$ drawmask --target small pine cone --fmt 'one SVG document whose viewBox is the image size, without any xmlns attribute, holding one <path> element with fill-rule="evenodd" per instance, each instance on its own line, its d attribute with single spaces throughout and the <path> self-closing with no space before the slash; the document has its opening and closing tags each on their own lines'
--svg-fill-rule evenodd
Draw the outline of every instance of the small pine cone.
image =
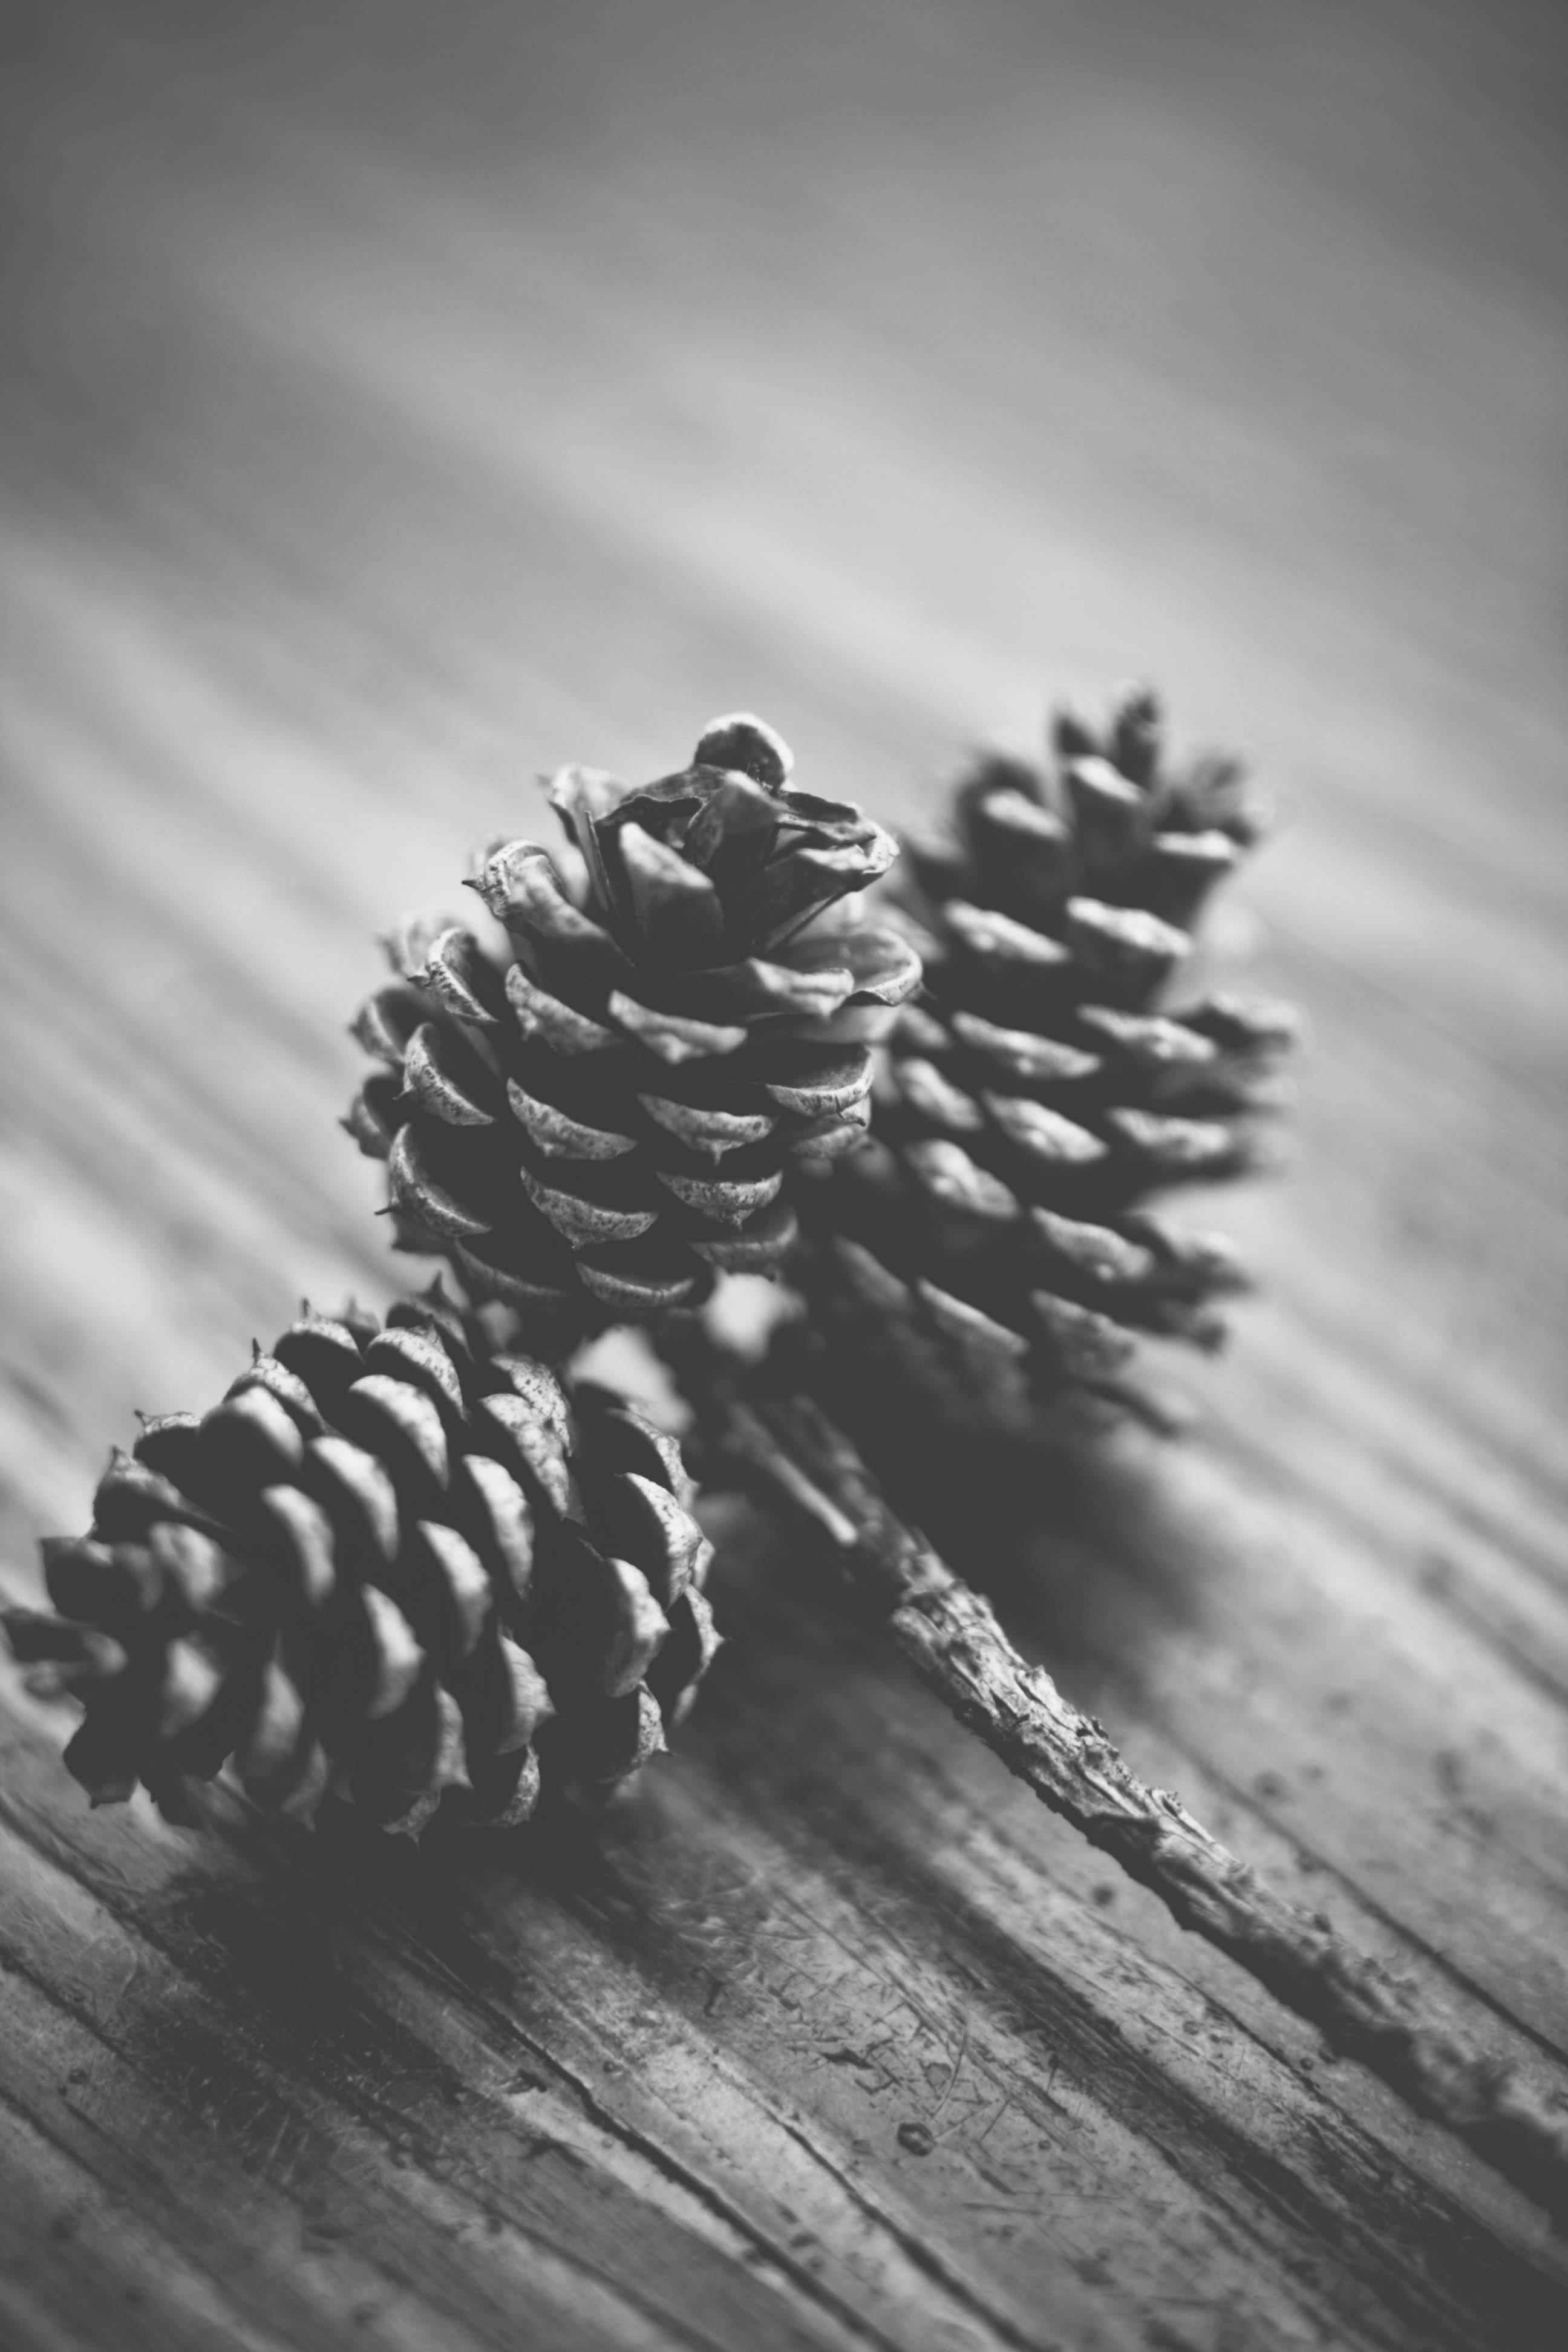
<svg viewBox="0 0 1568 2352">
<path fill-rule="evenodd" d="M 580 767 L 561 772 L 550 795 L 570 838 L 558 862 L 535 843 L 510 841 L 489 855 L 472 886 L 510 938 L 510 956 L 494 954 L 463 926 L 431 918 L 407 923 L 390 944 L 396 981 L 363 1008 L 354 1033 L 384 1066 L 363 1087 L 347 1123 L 365 1150 L 386 1160 L 393 1211 L 403 1246 L 449 1254 L 471 1289 L 552 1320 L 569 1339 L 592 1328 L 698 1302 L 718 1269 L 770 1270 L 796 1236 L 784 1173 L 794 1159 L 831 1156 L 862 1139 L 873 1076 L 868 1033 L 919 984 L 919 959 L 897 930 L 863 924 L 854 896 L 888 869 L 897 844 L 855 807 L 787 790 L 791 754 L 772 730 L 743 715 L 713 722 L 687 770 L 639 789 Z"/>
<path fill-rule="evenodd" d="M 874 1142 L 817 1185 L 804 1206 L 820 1244 L 805 1274 L 827 1318 L 942 1412 L 991 1430 L 1037 1427 L 1041 1408 L 1092 1391 L 1121 1404 L 1140 1401 L 1122 1375 L 1142 1332 L 1214 1347 L 1225 1329 L 1219 1303 L 1247 1279 L 1224 1238 L 1182 1232 L 1149 1212 L 1150 1196 L 1177 1185 L 1230 1177 L 1256 1163 L 1258 1118 L 1284 1098 L 1277 1065 L 1297 1033 L 1293 1013 L 1278 1004 L 1213 993 L 1182 1005 L 1178 983 L 1206 897 L 1259 835 L 1260 813 L 1236 759 L 1209 753 L 1177 770 L 1164 763 L 1161 710 L 1147 689 L 1126 690 L 1101 735 L 1074 715 L 1056 719 L 1053 762 L 985 755 L 954 788 L 952 836 L 935 846 L 908 844 L 900 908 L 926 961 L 926 996 L 900 1013 L 880 1057 Z"/>
<path fill-rule="evenodd" d="M 207 1413 L 150 1419 L 131 1454 L 117 1449 L 98 1490 L 89 1535 L 45 1540 L 46 1586 L 59 1615 L 13 1610 L 4 1619 L 13 1651 L 45 1694 L 74 1696 L 84 1712 L 65 1759 L 95 1804 L 129 1798 L 140 1781 L 172 1821 L 200 1820 L 195 1787 L 228 1764 L 253 1801 L 280 1813 L 310 1819 L 326 1796 L 347 1801 L 385 1829 L 416 1834 L 432 1822 L 507 1828 L 528 1819 L 544 1782 L 609 1789 L 661 1748 L 718 1645 L 701 1585 L 712 1552 L 694 1519 L 678 1445 L 613 1394 L 584 1384 L 572 1395 L 537 1361 L 490 1352 L 437 1290 L 393 1308 L 384 1326 L 353 1309 L 334 1320 L 306 1311 Z"/>
</svg>

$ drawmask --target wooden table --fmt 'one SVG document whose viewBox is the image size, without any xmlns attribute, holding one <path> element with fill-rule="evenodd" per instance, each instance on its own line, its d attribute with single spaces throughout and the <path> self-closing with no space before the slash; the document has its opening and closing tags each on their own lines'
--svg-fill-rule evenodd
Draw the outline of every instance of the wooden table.
<svg viewBox="0 0 1568 2352">
<path fill-rule="evenodd" d="M 207 1403 L 298 1301 L 391 1296 L 374 1177 L 333 1126 L 356 1070 L 342 1024 L 377 970 L 371 937 L 402 906 L 451 898 L 470 841 L 539 821 L 534 773 L 572 757 L 647 776 L 677 763 L 713 710 L 757 707 L 795 741 L 804 782 L 910 815 L 975 730 L 1032 728 L 1046 693 L 1152 675 L 1186 733 L 1251 741 L 1285 818 L 1243 898 L 1260 927 L 1247 979 L 1300 997 L 1314 1024 L 1292 1172 L 1224 1206 L 1267 1278 L 1180 1448 L 1135 1439 L 1037 1486 L 952 1553 L 1147 1776 L 1547 2084 L 1568 2082 L 1563 1374 L 1563 50 L 1546 9 L 1338 0 L 1308 9 L 1001 0 L 308 0 L 227 11 L 190 0 L 40 0 L 8 12 L 3 1155 L 5 1589 L 32 1598 L 36 1536 L 83 1524 L 95 1470 L 133 1412 Z M 680 1748 L 591 1846 L 553 1836 L 472 1860 L 282 1833 L 242 1813 L 204 1844 L 133 1807 L 90 1815 L 57 1762 L 62 1725 L 1 1676 L 0 2340 L 44 2347 L 1514 2347 L 1562 2340 L 1565 2257 L 1524 2200 L 1169 1921 L 1010 1782 L 759 1520 L 718 1504 L 725 1653 Z"/>
</svg>

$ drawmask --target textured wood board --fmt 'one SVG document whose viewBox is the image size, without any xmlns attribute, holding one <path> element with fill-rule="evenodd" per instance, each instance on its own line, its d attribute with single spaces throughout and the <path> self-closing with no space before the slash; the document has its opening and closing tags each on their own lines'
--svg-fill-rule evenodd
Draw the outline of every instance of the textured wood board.
<svg viewBox="0 0 1568 2352">
<path fill-rule="evenodd" d="M 58 5 L 7 14 L 5 394 L 0 1582 L 30 1596 L 36 1535 L 80 1523 L 97 1465 L 133 1413 L 205 1402 L 305 1293 L 389 1295 L 372 1177 L 333 1127 L 355 1066 L 341 1025 L 375 970 L 371 937 L 403 905 L 453 897 L 468 842 L 533 818 L 532 773 L 570 756 L 651 773 L 717 709 L 757 706 L 795 741 L 805 779 L 912 814 L 964 738 L 1140 667 L 1169 688 L 1183 728 L 1254 741 L 1287 820 L 1247 889 L 1254 979 L 1302 998 L 1315 1025 L 1293 1172 L 1224 1207 L 1268 1277 L 1181 1450 L 1134 1440 L 971 1513 L 933 1494 L 942 1539 L 1144 1774 L 1545 2081 L 1568 2081 L 1563 1407 L 1562 50 L 1544 11 L 912 5 L 275 7 Z M 1566 2265 L 1526 2205 L 1123 1885 L 967 1743 L 809 1568 L 737 1507 L 722 1507 L 724 1654 L 680 1752 L 588 1843 L 460 1861 L 278 1836 L 239 1814 L 205 1847 L 132 1810 L 89 1816 L 58 1767 L 55 1719 L 0 1693 L 0 2339 L 9 2345 L 1140 2347 L 1534 2345 L 1560 2337 Z"/>
</svg>

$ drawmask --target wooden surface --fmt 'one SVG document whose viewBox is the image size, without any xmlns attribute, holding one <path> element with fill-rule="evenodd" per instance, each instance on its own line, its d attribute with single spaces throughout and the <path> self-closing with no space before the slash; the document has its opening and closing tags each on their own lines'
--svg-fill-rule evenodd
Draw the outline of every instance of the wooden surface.
<svg viewBox="0 0 1568 2352">
<path fill-rule="evenodd" d="M 535 822 L 532 773 L 567 758 L 656 773 L 715 709 L 755 706 L 793 739 L 805 782 L 910 814 L 974 730 L 1029 726 L 1046 691 L 1154 676 L 1188 731 L 1250 740 L 1287 818 L 1244 895 L 1263 925 L 1250 978 L 1303 999 L 1315 1028 L 1293 1174 L 1226 1206 L 1267 1277 L 1182 1449 L 1137 1443 L 994 1506 L 952 1553 L 1148 1777 L 1546 2083 L 1568 2083 L 1563 1391 L 1563 210 L 1562 51 L 1548 9 L 856 0 L 278 3 L 39 0 L 5 16 L 6 395 L 0 1580 L 31 1597 L 37 1535 L 82 1524 L 96 1468 L 133 1412 L 206 1403 L 298 1300 L 389 1295 L 372 1172 L 333 1128 L 355 1066 L 342 1024 L 377 967 L 370 935 L 405 904 L 451 899 L 469 841 Z M 812 1574 L 733 1506 L 716 1599 L 731 1640 L 681 1749 L 600 1835 L 464 1862 L 279 1834 L 244 1816 L 203 1845 L 131 1809 L 89 1815 L 57 1763 L 63 1727 L 5 1680 L 0 1706 L 0 2340 L 8 2347 L 1510 2347 L 1560 2341 L 1568 2265 L 1526 2204 L 1111 1874 L 964 1738 Z"/>
</svg>

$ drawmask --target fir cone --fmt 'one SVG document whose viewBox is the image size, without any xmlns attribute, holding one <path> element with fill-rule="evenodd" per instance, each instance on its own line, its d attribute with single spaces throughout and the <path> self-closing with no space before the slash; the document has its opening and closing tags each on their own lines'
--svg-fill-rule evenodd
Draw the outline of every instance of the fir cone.
<svg viewBox="0 0 1568 2352">
<path fill-rule="evenodd" d="M 566 1335 L 700 1300 L 719 1269 L 771 1270 L 795 1238 L 795 1213 L 784 1183 L 792 1160 L 829 1157 L 859 1141 L 867 1123 L 873 1066 L 866 1034 L 919 983 L 919 959 L 897 930 L 863 924 L 856 898 L 895 857 L 895 840 L 854 807 L 787 789 L 791 755 L 773 731 L 743 715 L 713 722 L 686 771 L 637 789 L 582 767 L 561 772 L 550 795 L 570 838 L 558 860 L 531 841 L 508 842 L 487 856 L 473 885 L 510 943 L 499 954 L 460 924 L 429 917 L 406 923 L 389 944 L 396 981 L 363 1007 L 354 1032 L 383 1066 L 363 1088 L 348 1122 L 364 1150 L 386 1160 L 393 1212 L 403 1245 L 448 1254 L 472 1289 L 526 1310 L 539 1333 L 551 1309 Z"/>
<path fill-rule="evenodd" d="M 34 1686 L 75 1697 L 84 1712 L 65 1759 L 95 1803 L 127 1799 L 140 1781 L 171 1820 L 200 1819 L 195 1787 L 229 1763 L 247 1794 L 268 1810 L 310 1819 L 326 1796 L 348 1801 L 386 1830 L 417 1833 L 433 1821 L 508 1828 L 530 1816 L 544 1782 L 611 1787 L 662 1747 L 717 1646 L 701 1585 L 711 1552 L 693 1517 L 678 1446 L 619 1399 L 584 1383 L 571 1394 L 537 1361 L 488 1352 L 437 1289 L 386 1317 L 302 1315 L 207 1413 L 148 1420 L 132 1454 L 117 1450 L 97 1492 L 89 1534 L 44 1542 L 47 1588 L 59 1615 L 13 1610 L 4 1620 L 15 1655 L 36 1667 Z"/>
<path fill-rule="evenodd" d="M 1127 689 L 1101 734 L 1074 714 L 1055 719 L 1053 761 L 983 756 L 954 789 L 951 835 L 937 845 L 907 844 L 900 907 L 926 961 L 926 994 L 898 1015 L 881 1058 L 872 1144 L 810 1192 L 809 1219 L 819 1240 L 805 1274 L 828 1322 L 941 1412 L 990 1432 L 1038 1427 L 1042 1408 L 1091 1393 L 1124 1405 L 1148 1402 L 1125 1372 L 1141 1334 L 1215 1347 L 1224 1333 L 1223 1300 L 1246 1284 L 1237 1255 L 1223 1237 L 1181 1231 L 1150 1211 L 1151 1199 L 1174 1186 L 1235 1176 L 1256 1162 L 1259 1116 L 1282 1099 L 1278 1066 L 1297 1025 L 1289 1008 L 1228 994 L 1181 994 L 1204 903 L 1259 835 L 1260 810 L 1238 761 L 1210 752 L 1177 768 L 1166 762 L 1161 709 L 1150 691 Z"/>
</svg>

